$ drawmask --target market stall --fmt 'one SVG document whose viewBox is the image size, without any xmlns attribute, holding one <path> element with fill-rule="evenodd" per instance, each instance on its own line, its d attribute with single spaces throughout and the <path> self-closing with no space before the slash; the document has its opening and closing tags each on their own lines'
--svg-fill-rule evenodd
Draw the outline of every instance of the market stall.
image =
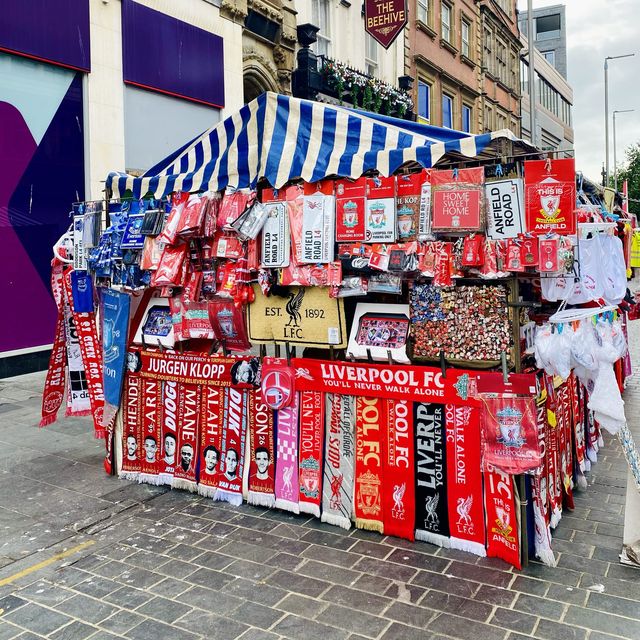
<svg viewBox="0 0 640 640">
<path fill-rule="evenodd" d="M 54 420 L 66 393 L 67 415 L 93 414 L 96 434 L 107 438 L 106 468 L 129 480 L 170 486 L 239 505 L 241 501 L 311 514 L 339 527 L 353 526 L 502 558 L 519 567 L 531 554 L 552 565 L 551 533 L 597 454 L 601 426 L 617 433 L 625 427 L 620 388 L 629 371 L 622 304 L 626 291 L 625 240 L 630 240 L 630 224 L 588 200 L 578 205 L 573 161 L 548 159 L 506 130 L 476 136 L 266 93 L 139 177 L 110 173 L 106 202 L 77 204 L 72 231 L 56 248 L 52 284 L 60 315 L 43 404 L 43 425 Z"/>
</svg>

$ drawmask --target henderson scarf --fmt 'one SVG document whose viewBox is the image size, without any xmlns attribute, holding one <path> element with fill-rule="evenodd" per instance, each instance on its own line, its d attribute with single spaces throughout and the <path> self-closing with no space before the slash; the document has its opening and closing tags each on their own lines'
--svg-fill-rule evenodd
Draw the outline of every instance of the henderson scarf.
<svg viewBox="0 0 640 640">
<path fill-rule="evenodd" d="M 295 394 L 291 405 L 277 411 L 277 447 L 275 485 L 276 507 L 295 513 L 299 513 L 298 497 L 299 493 L 298 472 L 298 429 L 299 395 Z"/>
<path fill-rule="evenodd" d="M 250 455 L 247 503 L 259 506 L 275 507 L 274 452 L 274 413 L 264 401 L 261 388 L 249 392 L 250 407 L 249 411 Z"/>
<path fill-rule="evenodd" d="M 160 383 L 162 390 L 162 403 L 158 410 L 161 428 L 161 439 L 158 443 L 158 480 L 159 484 L 171 486 L 176 466 L 176 458 L 178 439 L 178 426 L 179 422 L 178 415 L 181 398 L 177 397 L 181 386 L 178 382 L 166 380 Z"/>
<path fill-rule="evenodd" d="M 383 485 L 383 514 L 384 534 L 404 538 L 413 541 L 415 537 L 415 484 L 413 418 L 413 407 L 409 400 L 387 400 L 388 417 L 385 447 L 386 455 L 384 459 L 383 470 L 385 481 Z"/>
<path fill-rule="evenodd" d="M 242 482 L 245 454 L 245 444 L 248 416 L 248 403 L 247 392 L 233 387 L 226 387 L 224 393 L 224 416 L 222 434 L 222 451 L 223 457 L 218 481 L 218 485 L 214 495 L 214 500 L 226 501 L 236 506 L 242 505 Z"/>
<path fill-rule="evenodd" d="M 162 402 L 162 382 L 151 379 L 142 379 L 142 433 L 141 469 L 138 478 L 138 482 L 156 485 L 161 483 L 159 474 L 160 470 L 160 462 L 158 458 L 160 453 L 162 432 L 160 417 Z"/>
<path fill-rule="evenodd" d="M 221 461 L 222 439 L 222 430 L 224 411 L 224 388 L 210 385 L 202 385 L 200 431 L 200 455 L 198 493 L 205 497 L 213 498 L 218 484 L 218 474 Z"/>
<path fill-rule="evenodd" d="M 415 445 L 415 472 L 416 488 L 415 535 L 416 539 L 445 547 L 450 547 L 447 496 L 447 461 L 445 407 L 441 404 L 415 402 L 413 406 Z"/>
<path fill-rule="evenodd" d="M 196 472 L 196 466 L 198 458 L 199 430 L 199 425 L 201 394 L 201 387 L 197 385 L 186 384 L 178 383 L 177 412 L 178 425 L 177 436 L 178 436 L 174 474 L 171 484 L 172 488 L 184 489 L 194 493 L 197 489 Z"/>
<path fill-rule="evenodd" d="M 387 400 L 380 398 L 369 398 L 358 396 L 356 400 L 356 445 L 355 468 L 355 505 L 356 527 L 383 533 L 382 489 L 383 485 L 383 469 L 382 464 L 385 457 L 385 440 L 387 436 Z"/>
<path fill-rule="evenodd" d="M 307 513 L 319 518 L 322 493 L 323 451 L 325 420 L 325 398 L 323 393 L 303 390 L 300 394 L 300 404 L 299 459 L 299 509 L 301 513 Z"/>
<path fill-rule="evenodd" d="M 347 529 L 351 528 L 353 508 L 354 444 L 355 397 L 332 394 L 326 394 L 326 412 L 328 424 L 325 434 L 325 449 L 324 478 L 321 521 Z"/>
<path fill-rule="evenodd" d="M 446 408 L 448 509 L 452 548 L 470 552 L 480 556 L 486 556 L 480 445 L 481 443 L 479 410 L 471 407 L 447 404 Z"/>
<path fill-rule="evenodd" d="M 125 398 L 122 438 L 122 463 L 120 477 L 127 480 L 137 481 L 141 468 L 140 456 L 142 449 L 141 443 L 142 425 L 142 381 L 139 376 L 128 375 L 125 380 Z"/>
</svg>

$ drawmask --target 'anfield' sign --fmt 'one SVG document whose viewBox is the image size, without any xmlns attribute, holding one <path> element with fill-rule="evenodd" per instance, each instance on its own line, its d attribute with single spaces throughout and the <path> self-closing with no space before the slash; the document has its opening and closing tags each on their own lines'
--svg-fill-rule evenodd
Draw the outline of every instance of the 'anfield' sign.
<svg viewBox="0 0 640 640">
<path fill-rule="evenodd" d="M 365 0 L 365 30 L 379 43 L 387 50 L 393 42 L 402 31 L 407 22 L 407 17 L 406 0 Z"/>
</svg>

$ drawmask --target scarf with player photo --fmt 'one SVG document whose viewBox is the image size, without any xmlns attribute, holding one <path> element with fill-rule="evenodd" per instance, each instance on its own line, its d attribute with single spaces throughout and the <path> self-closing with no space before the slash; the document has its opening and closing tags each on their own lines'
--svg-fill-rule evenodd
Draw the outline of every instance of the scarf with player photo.
<svg viewBox="0 0 640 640">
<path fill-rule="evenodd" d="M 451 548 L 467 551 L 480 556 L 486 556 L 485 539 L 485 528 L 482 485 L 480 420 L 479 411 L 472 407 L 446 404 L 447 481 L 449 522 L 451 537 Z"/>
<path fill-rule="evenodd" d="M 584 418 L 580 394 L 580 384 L 573 372 L 567 381 L 570 387 L 571 408 L 572 414 L 573 434 L 575 449 L 576 464 L 575 468 L 577 479 L 577 486 L 582 489 L 587 489 L 587 481 L 584 473 L 586 470 L 586 450 L 584 426 Z"/>
<path fill-rule="evenodd" d="M 171 484 L 172 488 L 184 489 L 194 493 L 197 489 L 196 474 L 196 466 L 198 458 L 199 430 L 199 425 L 201 394 L 201 386 L 178 383 L 177 411 L 178 429 L 177 434 L 178 438 L 173 479 Z"/>
<path fill-rule="evenodd" d="M 553 530 L 558 524 L 562 514 L 562 497 L 560 463 L 559 446 L 559 430 L 557 414 L 558 413 L 554 387 L 553 386 L 553 378 L 545 375 L 547 394 L 546 404 L 547 412 L 547 456 L 546 454 L 548 481 L 547 489 L 549 497 L 550 515 L 550 525 Z"/>
<path fill-rule="evenodd" d="M 519 515 L 516 507 L 515 490 L 512 476 L 497 468 L 490 468 L 484 474 L 485 500 L 488 533 L 487 556 L 501 558 L 516 568 L 521 570 L 519 527 Z"/>
<path fill-rule="evenodd" d="M 558 398 L 560 422 L 560 453 L 561 477 L 563 497 L 563 506 L 570 510 L 574 510 L 573 485 L 573 464 L 572 441 L 571 408 L 571 404 L 570 391 L 568 381 L 565 381 L 558 390 Z"/>
<path fill-rule="evenodd" d="M 356 527 L 384 533 L 382 502 L 383 470 L 382 464 L 385 457 L 385 442 L 387 431 L 387 400 L 380 398 L 369 398 L 358 396 L 356 400 L 356 420 L 355 424 L 356 438 L 355 473 L 355 505 Z"/>
<path fill-rule="evenodd" d="M 203 385 L 201 390 L 200 445 L 200 454 L 199 475 L 197 491 L 202 496 L 212 498 L 215 494 L 218 485 L 219 467 L 221 462 L 222 428 L 224 416 L 224 388 L 210 385 Z"/>
<path fill-rule="evenodd" d="M 275 507 L 274 452 L 275 423 L 273 410 L 265 403 L 261 388 L 249 392 L 249 422 L 250 454 L 248 492 L 247 502 L 256 506 Z"/>
<path fill-rule="evenodd" d="M 308 513 L 319 518 L 322 493 L 322 459 L 325 420 L 324 416 L 325 400 L 323 393 L 303 390 L 300 394 L 300 404 L 299 461 L 299 509 L 301 513 Z"/>
<path fill-rule="evenodd" d="M 326 393 L 326 412 L 328 427 L 325 431 L 325 451 L 324 476 L 321 521 L 349 530 L 352 524 L 353 502 L 355 397 L 335 394 Z"/>
<path fill-rule="evenodd" d="M 449 532 L 449 521 L 447 499 L 447 469 L 446 420 L 445 407 L 441 404 L 413 402 L 413 409 L 415 445 L 415 478 L 416 486 L 415 535 L 416 539 L 447 548 L 450 547 Z"/>
<path fill-rule="evenodd" d="M 158 454 L 159 484 L 171 486 L 177 463 L 176 458 L 178 439 L 178 431 L 179 420 L 178 416 L 180 403 L 183 399 L 180 395 L 182 385 L 172 380 L 166 380 L 161 383 L 162 389 L 162 405 L 159 413 L 162 437 L 158 444 Z"/>
<path fill-rule="evenodd" d="M 141 462 L 141 467 L 138 482 L 157 485 L 161 482 L 159 474 L 160 470 L 160 463 L 159 458 L 162 433 L 162 382 L 151 379 L 142 379 L 142 397 Z"/>
<path fill-rule="evenodd" d="M 221 501 L 226 501 L 235 506 L 242 504 L 242 483 L 245 455 L 245 443 L 248 419 L 248 392 L 229 387 L 224 389 L 224 412 L 221 447 L 222 455 L 220 473 L 218 477 L 218 486 L 214 495 L 214 500 Z"/>
<path fill-rule="evenodd" d="M 298 435 L 299 395 L 295 394 L 291 405 L 278 410 L 276 416 L 277 432 L 276 445 L 277 449 L 275 479 L 275 494 L 276 498 L 275 507 L 295 513 L 299 513 L 298 497 L 299 493 L 298 468 Z"/>
<path fill-rule="evenodd" d="M 125 386 L 122 437 L 122 462 L 120 474 L 121 479 L 137 481 L 141 468 L 140 458 L 142 450 L 142 386 L 143 382 L 139 376 L 130 375 L 126 377 Z"/>
<path fill-rule="evenodd" d="M 384 534 L 404 538 L 413 541 L 415 537 L 415 483 L 414 460 L 413 409 L 411 402 L 407 400 L 386 400 L 388 412 L 385 453 L 383 468 L 385 482 L 383 486 L 383 514 Z"/>
</svg>

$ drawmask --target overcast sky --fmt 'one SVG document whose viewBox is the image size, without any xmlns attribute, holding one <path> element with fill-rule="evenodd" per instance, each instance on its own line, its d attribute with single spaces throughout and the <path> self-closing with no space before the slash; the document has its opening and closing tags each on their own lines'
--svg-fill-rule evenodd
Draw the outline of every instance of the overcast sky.
<svg viewBox="0 0 640 640">
<path fill-rule="evenodd" d="M 604 111 L 604 57 L 635 53 L 635 57 L 609 61 L 610 170 L 613 174 L 612 110 L 637 109 L 634 113 L 616 114 L 617 156 L 619 166 L 624 159 L 624 150 L 629 144 L 640 142 L 640 0 L 533 0 L 533 9 L 564 3 L 566 8 L 568 55 L 568 80 L 574 91 L 573 119 L 575 138 L 576 168 L 595 181 L 601 181 L 600 174 L 605 154 Z M 518 0 L 518 7 L 522 12 L 527 10 L 527 0 Z"/>
</svg>

